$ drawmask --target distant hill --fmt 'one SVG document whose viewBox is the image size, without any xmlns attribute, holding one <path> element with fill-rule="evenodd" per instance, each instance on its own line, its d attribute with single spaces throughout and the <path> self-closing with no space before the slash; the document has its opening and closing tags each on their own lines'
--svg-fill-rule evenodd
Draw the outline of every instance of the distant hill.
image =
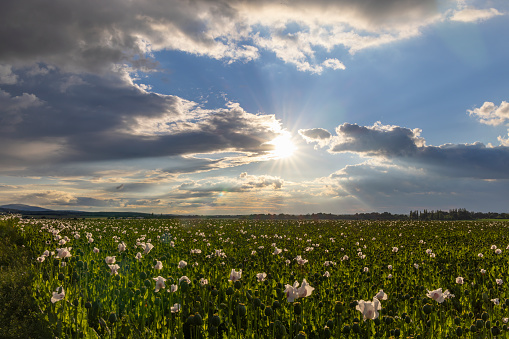
<svg viewBox="0 0 509 339">
<path fill-rule="evenodd" d="M 21 204 L 8 204 L 4 205 L 0 205 L 0 214 L 5 213 L 13 213 L 20 214 L 25 217 L 36 218 L 65 218 L 67 219 L 76 218 L 151 218 L 155 216 L 151 213 L 129 212 L 89 212 L 70 210 L 53 210 L 40 207 Z M 164 215 L 164 218 L 171 218 L 174 216 L 168 215 Z M 162 215 L 157 217 L 163 217 Z"/>
<path fill-rule="evenodd" d="M 10 204 L 6 205 L 1 205 L 0 208 L 4 209 L 13 210 L 25 211 L 42 212 L 50 212 L 53 210 L 34 206 L 27 205 L 21 204 Z"/>
</svg>

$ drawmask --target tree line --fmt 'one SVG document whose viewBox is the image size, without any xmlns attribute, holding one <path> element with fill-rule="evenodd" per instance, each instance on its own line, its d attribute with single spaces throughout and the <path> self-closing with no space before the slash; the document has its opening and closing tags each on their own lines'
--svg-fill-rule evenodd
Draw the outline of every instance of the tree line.
<svg viewBox="0 0 509 339">
<path fill-rule="evenodd" d="M 465 220 L 488 219 L 509 219 L 509 213 L 485 212 L 478 212 L 468 211 L 463 208 L 458 209 L 449 209 L 448 211 L 436 210 L 431 210 L 429 211 L 425 209 L 422 211 L 410 211 L 409 216 L 409 220 Z"/>
</svg>

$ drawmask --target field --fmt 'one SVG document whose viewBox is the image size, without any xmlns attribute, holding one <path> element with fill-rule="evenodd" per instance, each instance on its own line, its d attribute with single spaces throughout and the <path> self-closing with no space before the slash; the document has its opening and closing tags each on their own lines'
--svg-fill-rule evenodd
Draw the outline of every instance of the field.
<svg viewBox="0 0 509 339">
<path fill-rule="evenodd" d="M 57 338 L 371 338 L 477 338 L 508 337 L 509 297 L 509 255 L 508 222 L 485 221 L 481 222 L 351 221 L 164 220 L 21 220 L 15 224 L 35 256 L 32 260 L 32 293 L 49 328 Z"/>
</svg>

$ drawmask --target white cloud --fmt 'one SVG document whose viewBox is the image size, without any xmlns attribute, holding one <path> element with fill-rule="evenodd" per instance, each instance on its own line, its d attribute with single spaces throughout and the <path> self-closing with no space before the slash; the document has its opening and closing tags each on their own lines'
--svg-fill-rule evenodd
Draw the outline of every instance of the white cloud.
<svg viewBox="0 0 509 339">
<path fill-rule="evenodd" d="M 500 125 L 504 123 L 509 120 L 509 103 L 505 101 L 501 101 L 503 102 L 497 107 L 493 102 L 485 102 L 480 108 L 476 108 L 472 110 L 466 110 L 471 115 L 478 117 L 481 123 L 495 126 Z"/>
<path fill-rule="evenodd" d="M 497 138 L 499 141 L 501 146 L 504 146 L 509 147 L 509 138 L 503 138 L 502 136 L 498 136 Z M 508 135 L 509 137 L 509 132 Z"/>
<path fill-rule="evenodd" d="M 331 68 L 335 70 L 342 69 L 340 70 L 345 70 L 346 68 L 344 64 L 340 61 L 338 59 L 332 58 L 334 59 L 329 59 L 325 60 L 322 64 L 324 67 Z"/>
<path fill-rule="evenodd" d="M 455 11 L 453 15 L 449 19 L 453 21 L 468 22 L 484 21 L 492 18 L 496 16 L 505 15 L 494 8 L 485 9 L 465 8 L 458 11 Z"/>
</svg>

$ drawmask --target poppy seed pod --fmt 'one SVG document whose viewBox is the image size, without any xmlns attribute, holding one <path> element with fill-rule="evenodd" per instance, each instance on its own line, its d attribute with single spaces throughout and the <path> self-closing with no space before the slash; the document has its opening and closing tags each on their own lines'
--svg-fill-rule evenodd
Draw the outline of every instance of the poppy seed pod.
<svg viewBox="0 0 509 339">
<path fill-rule="evenodd" d="M 214 314 L 211 318 L 211 323 L 213 326 L 218 327 L 220 326 L 220 318 L 218 314 Z"/>
<path fill-rule="evenodd" d="M 495 326 L 491 328 L 491 332 L 493 336 L 496 336 L 500 334 L 501 333 L 500 329 L 496 326 Z"/>
<path fill-rule="evenodd" d="M 341 301 L 337 301 L 335 305 L 334 311 L 339 314 L 343 312 L 344 308 L 344 306 L 342 302 Z"/>
<path fill-rule="evenodd" d="M 246 306 L 244 304 L 240 303 L 236 305 L 236 312 L 238 315 L 242 317 L 246 315 L 247 311 Z"/>
<path fill-rule="evenodd" d="M 264 311 L 264 314 L 269 317 L 273 315 L 273 311 L 271 307 L 266 307 Z"/>
<path fill-rule="evenodd" d="M 326 339 L 331 337 L 332 334 L 330 328 L 326 326 L 324 329 L 323 334 L 324 338 L 326 338 Z"/>
<path fill-rule="evenodd" d="M 457 336 L 461 336 L 463 332 L 463 331 L 462 327 L 458 326 L 455 331 Z"/>
<path fill-rule="evenodd" d="M 203 324 L 203 320 L 201 316 L 197 311 L 194 316 L 194 325 L 198 326 L 202 326 Z"/>
</svg>

